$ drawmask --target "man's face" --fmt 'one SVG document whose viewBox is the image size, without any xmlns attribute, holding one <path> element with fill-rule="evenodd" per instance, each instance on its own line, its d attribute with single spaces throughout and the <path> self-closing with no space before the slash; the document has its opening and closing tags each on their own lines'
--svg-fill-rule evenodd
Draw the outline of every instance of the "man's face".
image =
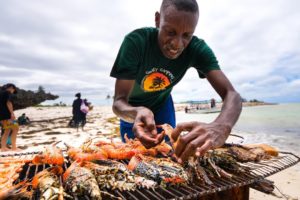
<svg viewBox="0 0 300 200">
<path fill-rule="evenodd" d="M 159 28 L 158 39 L 159 46 L 164 56 L 170 59 L 176 59 L 183 51 L 188 45 L 191 40 L 197 24 L 199 14 L 191 12 L 183 11 L 179 11 L 173 6 L 169 6 L 160 13 L 157 12 L 155 16 L 156 23 L 156 27 Z"/>
<path fill-rule="evenodd" d="M 8 87 L 7 90 L 8 91 L 12 94 L 16 93 L 15 92 L 15 88 L 13 87 Z"/>
</svg>

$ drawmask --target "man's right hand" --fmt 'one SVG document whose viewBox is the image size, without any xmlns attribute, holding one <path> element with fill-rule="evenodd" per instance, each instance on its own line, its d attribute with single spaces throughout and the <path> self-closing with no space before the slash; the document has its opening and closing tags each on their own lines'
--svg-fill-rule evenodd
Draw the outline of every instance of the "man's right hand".
<svg viewBox="0 0 300 200">
<path fill-rule="evenodd" d="M 138 108 L 136 117 L 134 123 L 133 127 L 133 131 L 135 135 L 147 149 L 155 146 L 161 142 L 164 138 L 164 134 L 158 134 L 157 132 L 156 125 L 154 119 L 154 115 L 150 109 L 143 107 L 139 107 L 141 108 Z"/>
<path fill-rule="evenodd" d="M 11 115 L 11 120 L 15 120 L 16 118 L 13 112 Z"/>
</svg>

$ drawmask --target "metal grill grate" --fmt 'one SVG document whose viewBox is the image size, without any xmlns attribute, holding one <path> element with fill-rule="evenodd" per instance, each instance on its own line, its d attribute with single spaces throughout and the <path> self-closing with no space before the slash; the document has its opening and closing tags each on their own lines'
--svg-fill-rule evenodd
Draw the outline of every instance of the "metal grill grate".
<svg viewBox="0 0 300 200">
<path fill-rule="evenodd" d="M 108 191 L 118 197 L 129 200 L 139 200 L 143 199 L 148 200 L 175 199 L 195 199 L 207 195 L 231 189 L 236 187 L 240 187 L 252 184 L 278 172 L 283 170 L 296 164 L 300 161 L 299 157 L 291 153 L 287 152 L 280 152 L 279 156 L 268 160 L 262 161 L 258 163 L 249 162 L 243 164 L 251 169 L 249 174 L 245 174 L 233 177 L 229 179 L 223 178 L 210 178 L 214 184 L 202 186 L 194 184 L 182 185 L 177 187 L 173 186 L 165 188 L 160 186 L 154 189 L 138 189 L 134 191 L 122 191 L 118 190 Z M 35 165 L 25 164 L 22 171 L 20 173 L 19 179 L 15 182 L 19 182 L 23 180 L 30 179 L 38 172 L 51 166 L 48 165 Z M 22 159 L 28 158 L 28 156 L 34 156 L 32 155 L 40 152 L 32 152 L 30 153 L 23 153 L 10 155 L 0 156 L 1 157 L 8 157 L 6 156 L 16 157 L 16 156 Z M 70 165 L 69 161 L 65 163 L 64 168 L 65 169 Z M 75 199 L 79 199 L 77 196 Z"/>
</svg>

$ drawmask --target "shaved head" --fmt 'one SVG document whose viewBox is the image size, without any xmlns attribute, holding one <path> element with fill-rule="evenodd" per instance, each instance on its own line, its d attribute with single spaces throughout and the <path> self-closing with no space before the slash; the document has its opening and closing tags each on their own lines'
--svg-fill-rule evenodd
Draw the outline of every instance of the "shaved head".
<svg viewBox="0 0 300 200">
<path fill-rule="evenodd" d="M 170 6 L 174 6 L 178 11 L 183 11 L 195 13 L 198 13 L 199 11 L 198 5 L 196 0 L 163 0 L 162 3 L 160 12 L 162 12 L 167 8 Z"/>
</svg>

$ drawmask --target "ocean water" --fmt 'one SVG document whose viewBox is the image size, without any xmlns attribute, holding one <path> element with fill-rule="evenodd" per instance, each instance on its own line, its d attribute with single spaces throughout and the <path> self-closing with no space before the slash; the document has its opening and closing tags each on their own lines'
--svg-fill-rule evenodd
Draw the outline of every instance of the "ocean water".
<svg viewBox="0 0 300 200">
<path fill-rule="evenodd" d="M 243 107 L 243 109 L 240 117 L 233 129 L 234 133 L 242 136 L 246 139 L 238 142 L 249 143 L 266 143 L 277 147 L 283 151 L 290 151 L 300 156 L 300 103 L 292 103 L 290 104 L 285 104 L 269 105 L 250 107 Z M 193 121 L 210 122 L 214 120 L 218 115 L 218 113 L 206 114 L 187 114 L 183 112 L 177 112 L 176 116 L 177 118 L 177 122 Z"/>
</svg>

